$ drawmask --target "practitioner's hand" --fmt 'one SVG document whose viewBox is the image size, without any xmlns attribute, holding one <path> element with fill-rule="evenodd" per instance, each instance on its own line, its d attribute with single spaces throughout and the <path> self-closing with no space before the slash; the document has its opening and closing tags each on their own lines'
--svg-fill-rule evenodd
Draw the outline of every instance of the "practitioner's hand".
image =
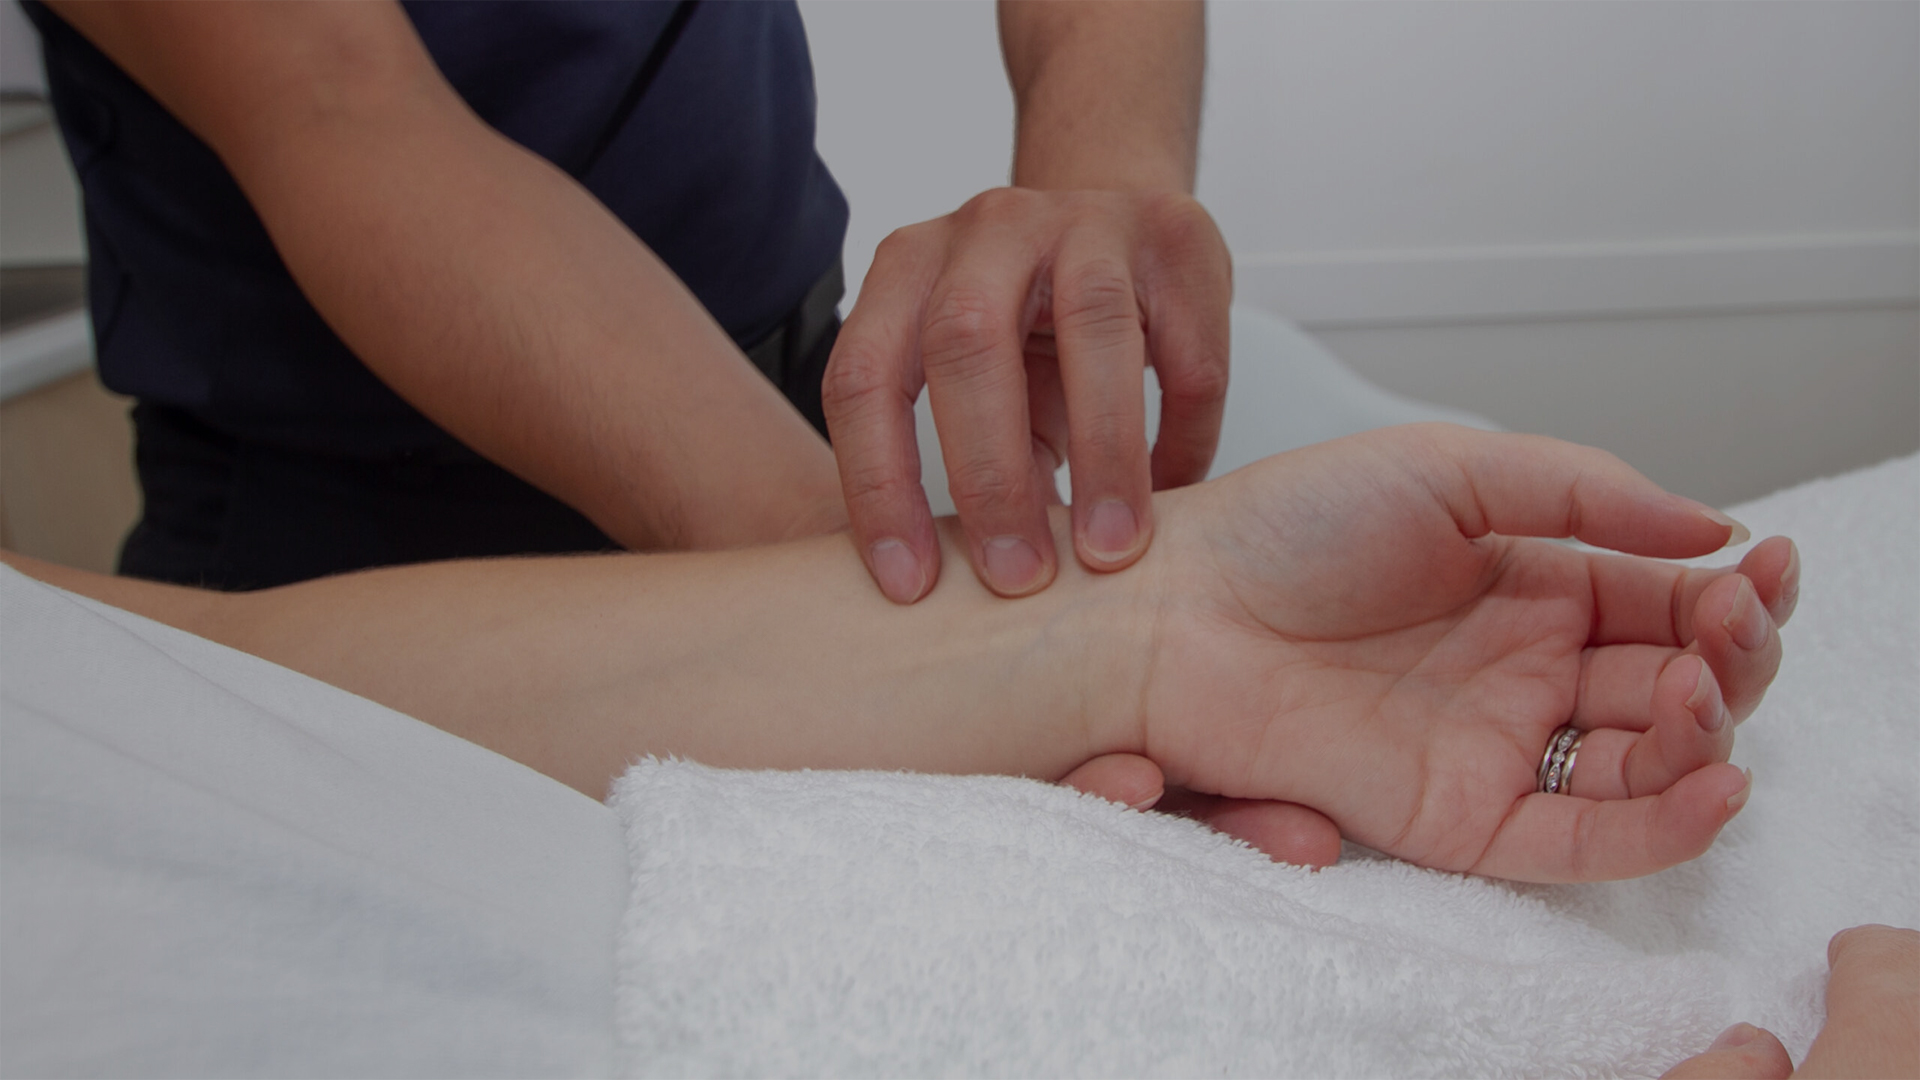
<svg viewBox="0 0 1920 1080">
<path fill-rule="evenodd" d="M 1133 744 L 1165 770 L 1167 782 L 1225 797 L 1295 802 L 1325 812 L 1348 838 L 1427 866 L 1523 880 L 1596 880 L 1642 875 L 1699 855 L 1746 799 L 1749 779 L 1727 761 L 1735 723 L 1755 707 L 1780 661 L 1777 627 L 1791 613 L 1798 587 L 1797 556 L 1784 538 L 1757 545 L 1734 573 L 1590 553 L 1526 536 L 1576 536 L 1594 545 L 1665 559 L 1711 553 L 1742 529 L 1696 503 L 1664 492 L 1608 454 L 1543 438 L 1425 425 L 1370 433 L 1269 459 L 1214 483 L 1168 495 L 1161 536 L 1141 572 L 1158 616 L 1139 693 L 1141 728 Z M 1550 733 L 1567 722 L 1587 731 L 1569 794 L 1536 794 L 1536 771 Z"/>
<path fill-rule="evenodd" d="M 1341 837 L 1337 826 L 1322 813 L 1298 804 L 1268 800 L 1232 799 L 1166 787 L 1164 775 L 1157 764 L 1137 754 L 1115 753 L 1093 758 L 1060 780 L 1066 786 L 1141 810 L 1151 809 L 1193 818 L 1259 849 L 1276 861 L 1317 868 L 1335 864 L 1341 852 Z"/>
<path fill-rule="evenodd" d="M 1831 973 L 1826 994 L 1826 1022 L 1797 1072 L 1777 1036 L 1748 1024 L 1737 1024 L 1723 1032 L 1706 1052 L 1684 1060 L 1664 1074 L 1664 1080 L 1776 1080 L 1851 1077 L 1920 1078 L 1920 932 L 1872 924 L 1845 930 L 1833 937 L 1828 950 Z"/>
<path fill-rule="evenodd" d="M 951 215 L 897 231 L 880 246 L 858 303 L 838 336 L 822 395 L 857 549 L 883 593 L 898 603 L 913 603 L 932 587 L 940 571 L 940 551 L 920 475 L 912 406 L 924 386 L 930 396 L 951 488 L 974 570 L 986 586 L 1002 596 L 1026 596 L 1053 582 L 1058 564 L 1046 507 L 1059 501 L 1052 477 L 1063 460 L 1073 467 L 1073 544 L 1081 564 L 1100 572 L 1128 567 L 1146 550 L 1155 527 L 1150 492 L 1204 479 L 1217 443 L 1226 388 L 1231 262 L 1217 229 L 1200 204 L 1183 194 L 1009 189 L 985 192 Z M 1152 364 L 1162 392 L 1161 427 L 1150 460 L 1145 436 L 1143 370 Z"/>
</svg>

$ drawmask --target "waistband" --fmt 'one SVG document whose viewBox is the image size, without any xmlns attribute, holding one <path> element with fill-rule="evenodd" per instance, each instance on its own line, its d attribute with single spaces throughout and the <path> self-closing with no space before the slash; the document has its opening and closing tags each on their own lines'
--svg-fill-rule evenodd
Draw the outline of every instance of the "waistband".
<svg viewBox="0 0 1920 1080">
<path fill-rule="evenodd" d="M 837 306 L 845 293 L 843 261 L 837 257 L 831 267 L 814 284 L 800 302 L 779 325 L 744 350 L 753 364 L 777 386 L 786 391 L 795 372 L 794 368 L 811 354 L 824 336 L 838 326 Z"/>
</svg>

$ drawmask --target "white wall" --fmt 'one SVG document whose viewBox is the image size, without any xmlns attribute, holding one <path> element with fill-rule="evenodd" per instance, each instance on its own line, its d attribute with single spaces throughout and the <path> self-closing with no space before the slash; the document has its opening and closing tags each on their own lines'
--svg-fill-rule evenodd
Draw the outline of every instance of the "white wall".
<svg viewBox="0 0 1920 1080">
<path fill-rule="evenodd" d="M 1614 4 L 1222 3 L 1210 11 L 1212 56 L 1200 190 L 1236 252 L 1238 300 L 1300 320 L 1364 373 L 1390 388 L 1482 412 L 1505 425 L 1599 443 L 1696 497 L 1732 502 L 1786 483 L 1920 448 L 1920 4 L 1807 2 Z M 803 0 L 819 83 L 821 149 L 854 203 L 846 259 L 856 289 L 878 241 L 893 228 L 944 213 L 1007 177 L 1012 109 L 998 55 L 992 5 L 954 0 L 909 5 Z M 68 185 L 14 184 L 15 161 L 0 200 L 9 263 L 70 257 L 77 233 Z M 9 88 L 38 81 L 32 37 L 11 0 L 0 5 L 0 74 Z M 65 169 L 57 154 L 22 154 L 53 134 L 9 138 L 8 155 Z M 56 214 L 26 196 L 58 187 Z"/>
<path fill-rule="evenodd" d="M 928 0 L 918 3 L 877 3 L 864 0 L 800 0 L 814 63 L 818 102 L 817 146 L 849 199 L 853 213 L 844 250 L 851 303 L 879 242 L 893 229 L 951 212 L 972 195 L 1010 181 L 1013 106 L 1000 58 L 993 5 L 977 0 Z"/>
<path fill-rule="evenodd" d="M 1211 64 L 1200 190 L 1236 252 L 1238 300 L 1301 320 L 1365 373 L 1388 387 L 1479 410 L 1506 425 L 1598 442 L 1695 496 L 1725 502 L 1920 446 L 1920 3 L 1817 3 L 1217 4 L 1211 12 Z M 821 149 L 855 205 L 847 261 L 854 281 L 890 228 L 941 213 L 1006 176 L 1011 108 L 996 52 L 991 5 L 959 3 L 890 5 L 803 0 L 821 93 Z"/>
<path fill-rule="evenodd" d="M 0 91 L 44 94 L 45 82 L 40 60 L 38 39 L 31 25 L 15 0 L 5 0 L 0 6 Z"/>
</svg>

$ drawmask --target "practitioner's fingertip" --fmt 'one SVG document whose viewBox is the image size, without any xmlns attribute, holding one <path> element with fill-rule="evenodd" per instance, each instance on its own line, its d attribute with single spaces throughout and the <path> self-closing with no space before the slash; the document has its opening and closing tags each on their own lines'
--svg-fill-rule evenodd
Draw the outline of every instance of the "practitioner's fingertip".
<svg viewBox="0 0 1920 1080">
<path fill-rule="evenodd" d="M 884 594 L 896 604 L 909 605 L 921 598 L 927 590 L 927 578 L 921 562 L 908 545 L 899 540 L 889 537 L 874 544 L 869 550 L 868 562 L 872 575 Z"/>
<path fill-rule="evenodd" d="M 1213 828 L 1243 841 L 1266 853 L 1274 861 L 1316 869 L 1336 864 L 1341 852 L 1341 838 L 1338 828 L 1330 819 L 1308 807 L 1284 802 L 1257 800 L 1223 800 L 1203 813 L 1201 818 Z"/>
<path fill-rule="evenodd" d="M 1113 753 L 1094 758 L 1071 771 L 1059 781 L 1064 786 L 1139 810 L 1149 810 L 1160 801 L 1165 791 L 1164 775 L 1158 765 L 1143 756 L 1129 753 Z"/>
</svg>

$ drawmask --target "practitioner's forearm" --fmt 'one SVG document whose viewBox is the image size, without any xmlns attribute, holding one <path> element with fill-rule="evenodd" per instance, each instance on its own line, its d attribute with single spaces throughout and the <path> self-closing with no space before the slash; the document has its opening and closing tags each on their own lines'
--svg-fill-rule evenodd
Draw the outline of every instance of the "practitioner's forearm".
<svg viewBox="0 0 1920 1080">
<path fill-rule="evenodd" d="M 1013 181 L 1024 188 L 1193 192 L 1205 65 L 1205 11 L 1194 0 L 1115 0 L 1069 3 L 1004 0 L 999 5 L 1000 35 L 1009 78 L 1016 99 L 1017 131 Z"/>
<path fill-rule="evenodd" d="M 932 595 L 909 609 L 883 599 L 843 535 L 730 553 L 467 562 L 374 571 L 231 597 L 231 605 L 196 631 L 374 699 L 522 761 L 595 796 L 636 756 L 675 754 L 722 766 L 904 769 L 1059 776 L 1100 752 L 1136 748 L 1144 627 L 1137 575 L 1098 576 L 1075 568 L 1043 596 L 1012 602 L 993 597 L 970 575 L 945 575 Z"/>
<path fill-rule="evenodd" d="M 471 120 L 395 117 L 379 126 L 345 127 L 277 145 L 238 170 L 308 296 L 381 379 L 462 440 L 581 510 L 623 545 L 643 549 L 707 549 L 771 542 L 837 527 L 843 520 L 836 467 L 825 443 L 746 359 L 682 283 L 607 210 L 557 169 Z"/>
<path fill-rule="evenodd" d="M 620 543 L 637 548 L 719 548 L 815 534 L 844 523 L 835 464 L 825 444 L 744 357 L 688 290 L 627 228 L 568 175 L 482 124 L 442 78 L 397 4 L 70 4 L 57 9 L 209 144 L 235 176 L 306 296 L 368 367 L 429 417 L 489 457 L 583 511 Z"/>
</svg>

